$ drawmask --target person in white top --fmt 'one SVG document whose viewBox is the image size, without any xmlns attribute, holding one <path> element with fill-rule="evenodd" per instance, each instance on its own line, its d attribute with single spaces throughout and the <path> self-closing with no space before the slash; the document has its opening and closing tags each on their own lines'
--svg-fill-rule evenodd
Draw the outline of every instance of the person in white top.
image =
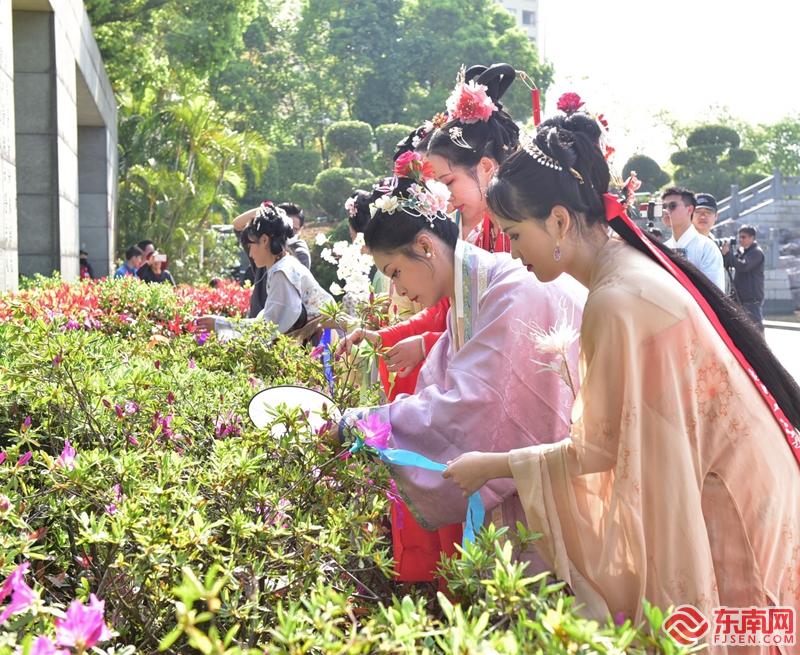
<svg viewBox="0 0 800 655">
<path fill-rule="evenodd" d="M 241 232 L 240 239 L 257 268 L 267 268 L 266 299 L 264 307 L 256 318 L 239 321 L 245 324 L 249 321 L 263 320 L 275 324 L 279 332 L 284 334 L 301 328 L 310 321 L 320 316 L 323 306 L 334 301 L 332 296 L 319 285 L 309 270 L 295 258 L 287 254 L 287 241 L 294 235 L 292 222 L 281 208 L 267 202 L 258 208 L 255 216 Z M 205 316 L 197 320 L 198 329 L 204 331 L 216 331 L 219 336 L 232 337 L 239 336 L 228 320 L 218 316 Z"/>
<path fill-rule="evenodd" d="M 696 204 L 695 195 L 687 189 L 678 187 L 672 187 L 663 192 L 662 197 L 663 221 L 672 231 L 672 236 L 664 242 L 666 246 L 683 254 L 687 260 L 702 272 L 719 288 L 724 292 L 725 288 L 725 277 L 723 259 L 718 246 L 709 238 L 699 233 L 692 223 L 692 217 Z"/>
</svg>

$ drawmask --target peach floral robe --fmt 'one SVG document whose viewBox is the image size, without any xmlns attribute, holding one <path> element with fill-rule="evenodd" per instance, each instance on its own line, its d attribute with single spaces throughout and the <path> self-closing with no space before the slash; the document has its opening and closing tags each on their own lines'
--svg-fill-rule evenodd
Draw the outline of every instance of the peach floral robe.
<svg viewBox="0 0 800 655">
<path fill-rule="evenodd" d="M 574 408 L 570 438 L 512 451 L 510 463 L 530 529 L 543 533 L 538 552 L 559 577 L 570 584 L 587 615 L 600 618 L 621 612 L 638 622 L 643 598 L 663 608 L 691 603 L 710 618 L 714 607 L 800 606 L 800 469 L 767 405 L 687 291 L 666 270 L 615 237 L 604 247 L 593 269 L 581 332 L 581 388 Z M 732 646 L 727 651 L 736 655 L 769 651 Z M 800 652 L 800 637 L 780 653 Z M 727 652 L 717 645 L 711 653 Z"/>
</svg>

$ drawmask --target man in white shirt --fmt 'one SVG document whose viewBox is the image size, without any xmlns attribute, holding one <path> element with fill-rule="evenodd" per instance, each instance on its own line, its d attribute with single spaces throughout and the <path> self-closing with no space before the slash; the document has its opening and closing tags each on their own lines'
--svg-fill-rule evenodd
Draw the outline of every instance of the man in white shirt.
<svg viewBox="0 0 800 655">
<path fill-rule="evenodd" d="M 672 236 L 663 244 L 681 253 L 690 262 L 702 272 L 721 290 L 725 291 L 725 280 L 723 258 L 717 245 L 709 238 L 699 233 L 692 223 L 692 217 L 696 204 L 696 199 L 692 192 L 684 188 L 672 187 L 663 192 L 662 197 L 663 220 L 672 230 Z"/>
</svg>

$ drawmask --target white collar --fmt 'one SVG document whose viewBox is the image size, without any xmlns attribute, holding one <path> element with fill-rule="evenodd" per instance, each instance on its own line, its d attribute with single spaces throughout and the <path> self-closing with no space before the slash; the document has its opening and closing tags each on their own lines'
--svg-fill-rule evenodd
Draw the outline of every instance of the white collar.
<svg viewBox="0 0 800 655">
<path fill-rule="evenodd" d="M 688 229 L 681 235 L 680 239 L 677 240 L 676 241 L 673 234 L 672 240 L 675 241 L 676 247 L 684 247 L 686 246 L 699 235 L 694 225 L 690 223 Z"/>
</svg>

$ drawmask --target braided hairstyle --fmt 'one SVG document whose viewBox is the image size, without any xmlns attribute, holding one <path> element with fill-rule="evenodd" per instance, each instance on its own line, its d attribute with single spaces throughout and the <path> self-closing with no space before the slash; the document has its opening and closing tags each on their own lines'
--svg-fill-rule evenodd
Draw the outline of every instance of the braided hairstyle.
<svg viewBox="0 0 800 655">
<path fill-rule="evenodd" d="M 274 255 L 279 255 L 285 251 L 287 241 L 292 237 L 294 233 L 292 220 L 288 216 L 285 211 L 268 200 L 259 207 L 254 218 L 249 222 L 240 235 L 240 241 L 246 251 L 248 244 L 259 242 L 259 238 L 264 235 L 268 236 L 270 241 L 270 252 Z"/>
<path fill-rule="evenodd" d="M 515 78 L 516 70 L 508 64 L 500 63 L 487 67 L 476 64 L 465 71 L 465 82 L 473 81 L 487 87 L 487 93 L 497 108 L 488 119 L 468 123 L 458 119 L 449 120 L 445 125 L 429 134 L 421 145 L 426 146 L 428 155 L 439 155 L 453 164 L 465 168 L 473 168 L 484 156 L 501 164 L 517 147 L 519 140 L 519 129 L 510 116 L 502 107 L 500 100 Z M 470 148 L 454 143 L 451 128 L 459 128 L 463 139 Z"/>
<path fill-rule="evenodd" d="M 556 205 L 566 207 L 578 228 L 607 224 L 626 242 L 656 262 L 654 254 L 621 219 L 606 221 L 603 195 L 608 192 L 610 179 L 609 168 L 599 144 L 600 130 L 594 117 L 582 112 L 577 112 L 567 116 L 559 116 L 543 121 L 532 139 L 501 164 L 487 190 L 487 202 L 492 212 L 503 219 L 516 222 L 524 220 L 546 220 Z M 746 314 L 698 269 L 682 256 L 660 242 L 646 231 L 643 236 L 683 271 L 708 303 L 731 338 L 772 394 L 787 417 L 795 427 L 800 427 L 800 388 L 771 352 L 763 337 Z"/>
</svg>

